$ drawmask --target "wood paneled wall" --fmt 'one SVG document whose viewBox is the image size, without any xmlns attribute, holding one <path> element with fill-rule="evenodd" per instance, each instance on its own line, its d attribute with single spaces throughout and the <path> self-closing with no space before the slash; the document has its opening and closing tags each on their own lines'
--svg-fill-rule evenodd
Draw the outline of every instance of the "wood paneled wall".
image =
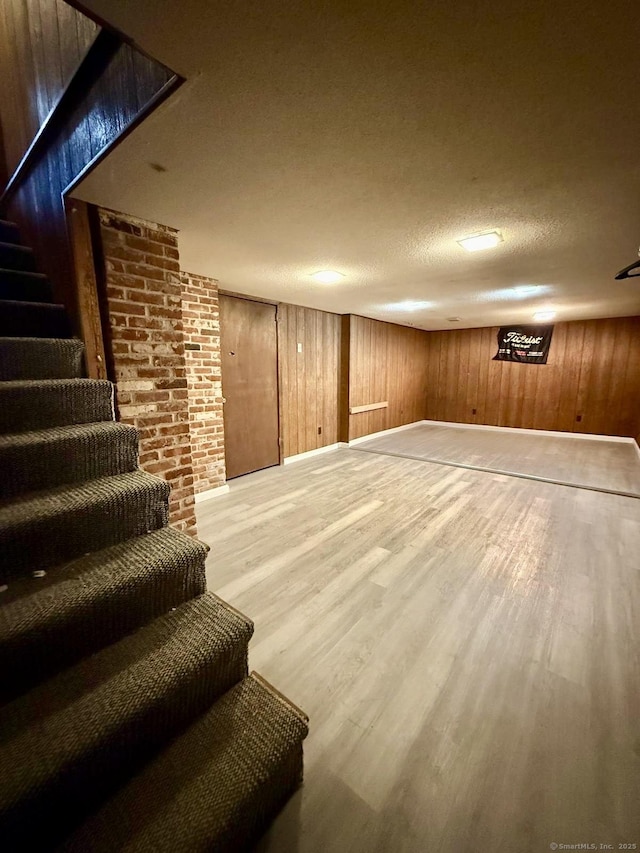
<svg viewBox="0 0 640 853">
<path fill-rule="evenodd" d="M 349 439 L 417 421 L 425 417 L 427 378 L 427 332 L 352 315 L 350 319 L 349 372 L 349 407 L 387 401 L 389 408 L 349 415 Z"/>
<path fill-rule="evenodd" d="M 73 269 L 68 245 L 67 226 L 63 197 L 66 192 L 181 80 L 170 70 L 143 54 L 117 34 L 101 28 L 59 0 L 3 0 L 3 23 L 12 21 L 14 41 L 9 52 L 15 64 L 10 75 L 4 79 L 0 101 L 5 147 L 13 152 L 13 160 L 33 139 L 34 128 L 37 135 L 28 157 L 14 174 L 2 199 L 1 214 L 19 223 L 24 241 L 33 247 L 40 269 L 51 277 L 58 300 L 67 305 L 79 333 L 81 329 Z M 15 101 L 7 96 L 13 85 L 18 90 L 17 102 L 26 101 L 21 112 L 14 106 L 5 111 L 5 99 L 10 106 Z M 51 103 L 55 110 L 43 126 L 42 115 Z"/>
<path fill-rule="evenodd" d="M 278 305 L 278 339 L 280 382 L 280 421 L 284 457 L 426 419 L 466 423 L 640 437 L 640 317 L 561 323 L 556 325 L 547 366 L 492 361 L 497 348 L 497 328 L 427 332 L 352 315 L 340 315 L 284 304 Z M 349 408 L 387 401 L 389 407 L 350 415 Z"/>
<path fill-rule="evenodd" d="M 13 172 L 67 85 L 99 31 L 99 26 L 92 20 L 61 0 L 4 0 L 0 6 L 0 36 L 2 47 L 0 54 L 0 72 L 3 83 L 0 110 L 5 138 L 5 152 L 9 174 Z"/>
<path fill-rule="evenodd" d="M 278 344 L 280 375 L 280 423 L 284 458 L 338 442 L 338 375 L 341 317 L 335 314 L 281 303 L 278 307 Z M 303 348 L 298 353 L 298 343 Z"/>
<path fill-rule="evenodd" d="M 640 429 L 640 317 L 556 323 L 547 365 L 530 365 L 492 361 L 497 349 L 497 327 L 427 333 L 427 377 L 426 418 L 434 420 L 636 437 Z"/>
<path fill-rule="evenodd" d="M 4 142 L 4 135 L 2 123 L 2 118 L 0 113 L 0 188 L 4 188 L 9 180 L 9 176 L 6 156 Z"/>
</svg>

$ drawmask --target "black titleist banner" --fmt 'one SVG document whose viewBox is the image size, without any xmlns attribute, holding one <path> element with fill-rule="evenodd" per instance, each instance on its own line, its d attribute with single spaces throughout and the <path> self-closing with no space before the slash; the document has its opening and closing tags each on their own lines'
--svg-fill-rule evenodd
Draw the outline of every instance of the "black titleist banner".
<svg viewBox="0 0 640 853">
<path fill-rule="evenodd" d="M 549 325 L 539 326 L 525 325 L 502 327 L 498 333 L 498 351 L 493 360 L 497 360 L 537 364 L 546 364 L 551 342 L 554 327 Z"/>
</svg>

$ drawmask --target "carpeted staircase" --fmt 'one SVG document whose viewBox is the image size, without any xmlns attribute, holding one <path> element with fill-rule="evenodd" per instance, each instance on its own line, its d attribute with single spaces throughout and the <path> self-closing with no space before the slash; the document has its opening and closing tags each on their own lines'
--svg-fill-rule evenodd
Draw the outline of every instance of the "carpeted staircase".
<svg viewBox="0 0 640 853">
<path fill-rule="evenodd" d="M 302 742 L 307 732 L 307 718 L 257 675 L 248 676 L 247 658 L 252 622 L 206 590 L 204 565 L 208 547 L 168 526 L 168 484 L 138 469 L 136 429 L 114 421 L 112 384 L 83 378 L 83 345 L 73 338 L 65 307 L 53 304 L 49 280 L 36 272 L 31 250 L 21 246 L 15 225 L 0 221 L 0 703 L 0 851 L 189 851 L 236 851 L 250 848 L 302 779 Z"/>
</svg>

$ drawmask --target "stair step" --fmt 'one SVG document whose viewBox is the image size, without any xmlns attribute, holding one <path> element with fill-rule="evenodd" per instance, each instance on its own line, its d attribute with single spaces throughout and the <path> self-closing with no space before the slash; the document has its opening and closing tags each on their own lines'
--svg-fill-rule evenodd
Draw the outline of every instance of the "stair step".
<svg viewBox="0 0 640 853">
<path fill-rule="evenodd" d="M 6 584 L 12 579 L 33 571 L 50 569 L 85 554 L 97 551 L 167 525 L 169 485 L 164 481 L 139 470 L 134 472 L 108 477 L 28 495 L 0 505 L 0 584 Z"/>
<path fill-rule="evenodd" d="M 5 499 L 29 492 L 134 471 L 138 465 L 138 431 L 132 426 L 111 421 L 67 426 L 14 434 L 0 435 L 0 469 L 4 473 L 0 482 L 0 500 Z"/>
<path fill-rule="evenodd" d="M 52 850 L 56 840 L 126 779 L 247 674 L 247 647 L 254 626 L 209 593 L 183 605 L 1 708 L 0 727 L 4 737 L 0 748 L 0 834 L 8 849 Z"/>
<path fill-rule="evenodd" d="M 16 433 L 68 425 L 113 420 L 113 385 L 105 380 L 73 379 L 18 381 L 0 383 L 0 433 Z"/>
<path fill-rule="evenodd" d="M 24 302 L 49 303 L 53 302 L 53 293 L 51 283 L 46 275 L 30 271 L 0 268 L 0 300 L 15 300 Z"/>
<path fill-rule="evenodd" d="M 62 339 L 5 337 L 0 339 L 0 381 L 76 378 L 82 377 L 84 373 L 83 366 L 84 347 L 81 341 L 72 338 Z"/>
<path fill-rule="evenodd" d="M 24 301 L 2 300 L 0 304 L 0 337 L 31 337 L 54 338 L 72 338 L 72 331 L 70 322 L 64 306 L 55 304 Z"/>
<path fill-rule="evenodd" d="M 208 550 L 207 546 L 173 528 L 166 527 L 78 559 L 49 573 L 45 578 L 25 578 L 12 583 L 0 597 L 0 702 L 6 702 L 58 671 L 103 648 L 184 602 L 203 594 L 206 589 L 204 564 Z"/>
<path fill-rule="evenodd" d="M 13 222 L 1 219 L 0 220 L 0 241 L 16 244 L 20 244 L 20 235 L 18 226 Z"/>
<path fill-rule="evenodd" d="M 35 264 L 35 260 L 32 249 L 24 246 L 7 241 L 7 242 L 0 240 L 0 268 L 4 269 L 19 270 L 34 272 L 36 268 Z"/>
<path fill-rule="evenodd" d="M 218 700 L 214 706 L 126 785 L 60 847 L 66 853 L 109 853 L 118 849 L 130 853 L 174 853 L 192 851 L 236 851 L 249 850 L 302 781 L 302 743 L 308 731 L 307 718 L 253 673 Z"/>
</svg>

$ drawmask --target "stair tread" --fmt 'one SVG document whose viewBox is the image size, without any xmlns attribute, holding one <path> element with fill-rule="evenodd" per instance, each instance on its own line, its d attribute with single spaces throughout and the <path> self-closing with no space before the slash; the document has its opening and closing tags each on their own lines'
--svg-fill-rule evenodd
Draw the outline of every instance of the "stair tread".
<svg viewBox="0 0 640 853">
<path fill-rule="evenodd" d="M 33 523 L 35 520 L 56 517 L 62 510 L 71 514 L 92 503 L 110 503 L 111 498 L 118 495 L 152 487 L 162 489 L 168 497 L 169 485 L 163 480 L 138 469 L 134 471 L 96 479 L 76 484 L 66 485 L 5 500 L 0 502 L 0 531 L 16 526 Z"/>
<path fill-rule="evenodd" d="M 0 385 L 0 389 L 22 388 L 23 387 L 32 390 L 36 387 L 49 388 L 56 388 L 68 385 L 80 387 L 89 383 L 99 385 L 112 387 L 111 383 L 107 380 L 91 379 L 79 377 L 29 380 L 17 380 L 4 382 Z"/>
<path fill-rule="evenodd" d="M 66 315 L 66 309 L 61 303 L 41 302 L 27 300 L 5 299 L 0 299 L 0 308 L 12 308 L 10 307 L 22 308 L 26 310 L 39 310 L 58 314 L 58 313 Z M 18 274 L 22 271 L 8 270 L 4 271 Z M 34 273 L 30 275 L 40 276 L 44 274 Z"/>
<path fill-rule="evenodd" d="M 99 551 L 91 553 L 58 567 L 43 578 L 24 577 L 12 582 L 0 598 L 0 646 L 5 639 L 30 629 L 32 623 L 39 622 L 53 611 L 75 606 L 78 599 L 91 595 L 94 585 L 101 586 L 108 582 L 114 585 L 127 581 L 125 569 L 146 568 L 155 563 L 160 564 L 166 560 L 191 552 L 205 558 L 209 550 L 208 546 L 172 527 L 165 527 Z"/>
<path fill-rule="evenodd" d="M 72 328 L 65 307 L 60 304 L 49 302 L 9 299 L 1 299 L 0 304 L 0 336 L 8 336 L 58 338 L 72 338 Z"/>
<path fill-rule="evenodd" d="M 28 338 L 30 337 L 6 336 L 1 336 L 0 342 L 8 344 L 23 345 L 29 345 L 29 344 L 45 346 L 47 345 L 52 346 L 56 345 L 71 346 L 77 348 L 84 349 L 83 342 L 76 338 L 62 339 L 55 337 L 50 338 L 38 337 Z"/>
<path fill-rule="evenodd" d="M 15 388 L 24 388 L 30 390 L 41 388 L 45 389 L 50 388 L 62 388 L 66 386 L 77 387 L 79 388 L 91 384 L 112 388 L 112 384 L 107 380 L 91 379 L 79 377 L 29 380 L 17 380 L 2 382 L 0 385 L 0 391 L 4 389 L 9 390 Z"/>
<path fill-rule="evenodd" d="M 36 570 L 48 571 L 84 554 L 102 549 L 167 525 L 169 486 L 167 482 L 140 470 L 120 474 L 32 493 L 0 502 L 0 584 L 6 584 L 28 572 Z"/>
<path fill-rule="evenodd" d="M 4 733 L 0 749 L 0 833 L 5 837 L 38 831 L 37 823 L 50 841 L 61 826 L 74 820 L 119 783 L 207 708 L 218 697 L 245 675 L 247 647 L 253 628 L 252 623 L 224 605 L 215 595 L 207 593 L 182 605 L 0 708 L 0 730 Z"/>
<path fill-rule="evenodd" d="M 81 423 L 113 420 L 113 385 L 106 380 L 99 380 L 79 378 L 16 380 L 0 382 L 0 433 L 15 433 Z"/>
<path fill-rule="evenodd" d="M 43 280 L 48 280 L 48 276 L 46 274 L 29 270 L 16 269 L 8 267 L 4 267 L 0 266 L 0 276 L 7 273 L 13 275 L 32 279 Z M 28 251 L 25 247 L 17 246 L 11 247 L 17 250 Z M 5 301 L 10 301 L 17 302 L 21 300 L 2 300 Z M 38 303 L 44 305 L 50 305 L 50 303 Z M 0 243 L 0 247 L 9 244 L 4 244 Z"/>
<path fill-rule="evenodd" d="M 0 299 L 4 302 L 10 301 L 17 302 L 22 301 L 35 304 L 54 304 L 53 286 L 48 276 L 31 268 L 35 266 L 34 256 L 15 250 L 8 251 L 4 249 L 4 257 L 0 254 Z"/>
<path fill-rule="evenodd" d="M 133 853 L 189 853 L 196 850 L 241 850 L 256 837 L 301 781 L 301 744 L 308 730 L 306 717 L 253 674 L 230 690 L 206 713 L 126 785 L 62 845 L 61 850 L 101 853 L 117 850 Z"/>
<path fill-rule="evenodd" d="M 74 424 L 11 434 L 0 434 L 0 453 L 6 448 L 13 446 L 25 446 L 47 444 L 57 441 L 63 441 L 70 438 L 106 434 L 115 436 L 121 434 L 138 435 L 135 427 L 121 422 L 111 421 L 100 421 L 81 424 Z"/>
<path fill-rule="evenodd" d="M 206 545 L 170 526 L 87 555 L 58 567 L 43 578 L 25 577 L 12 582 L 0 596 L 0 671 L 4 672 L 0 686 L 0 697 L 4 702 L 63 666 L 69 666 L 83 656 L 94 652 L 177 605 L 205 592 L 204 562 L 209 549 Z"/>
<path fill-rule="evenodd" d="M 84 345 L 80 340 L 72 338 L 20 337 L 0 337 L 0 381 L 11 381 L 47 379 L 82 378 Z"/>
<path fill-rule="evenodd" d="M 3 240 L 0 240 L 0 250 L 4 249 L 9 250 L 13 250 L 20 251 L 26 254 L 33 255 L 33 251 L 31 247 L 25 246 L 21 244 Z"/>
<path fill-rule="evenodd" d="M 113 421 L 103 421 L 98 423 L 76 424 L 11 434 L 0 434 L 0 468 L 5 472 L 0 482 L 0 500 L 34 491 L 91 479 L 133 471 L 138 467 L 138 432 L 133 426 Z"/>
<path fill-rule="evenodd" d="M 20 238 L 18 225 L 14 222 L 2 219 L 0 219 L 0 233 L 5 239 L 13 243 L 19 242 Z"/>
</svg>

